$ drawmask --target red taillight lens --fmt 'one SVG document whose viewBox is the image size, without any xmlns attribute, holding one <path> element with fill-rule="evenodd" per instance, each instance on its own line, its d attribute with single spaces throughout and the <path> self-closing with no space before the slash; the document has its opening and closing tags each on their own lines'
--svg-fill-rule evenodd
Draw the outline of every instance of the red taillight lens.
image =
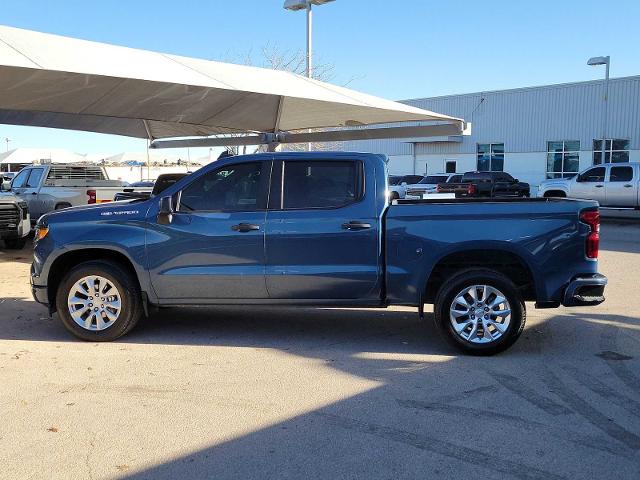
<svg viewBox="0 0 640 480">
<path fill-rule="evenodd" d="M 476 188 L 474 184 L 468 184 L 467 189 L 467 194 L 470 195 L 474 195 L 476 192 Z"/>
<path fill-rule="evenodd" d="M 87 190 L 86 193 L 88 197 L 88 199 L 87 203 L 90 204 L 95 204 L 96 202 L 96 190 Z"/>
<path fill-rule="evenodd" d="M 599 251 L 599 241 L 600 219 L 600 215 L 598 210 L 587 210 L 580 213 L 580 221 L 588 225 L 591 230 L 586 239 L 585 248 L 586 258 L 597 259 Z"/>
</svg>

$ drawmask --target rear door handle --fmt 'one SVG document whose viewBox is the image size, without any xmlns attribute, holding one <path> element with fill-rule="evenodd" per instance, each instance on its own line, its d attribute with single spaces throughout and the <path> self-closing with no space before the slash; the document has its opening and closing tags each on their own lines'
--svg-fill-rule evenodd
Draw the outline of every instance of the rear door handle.
<svg viewBox="0 0 640 480">
<path fill-rule="evenodd" d="M 239 223 L 241 224 L 234 225 L 230 228 L 234 231 L 243 232 L 243 233 L 252 231 L 256 231 L 260 229 L 260 226 L 258 225 L 246 223 Z"/>
<path fill-rule="evenodd" d="M 601 188 L 605 185 L 595 185 L 595 188 Z"/>
<path fill-rule="evenodd" d="M 626 188 L 630 188 L 633 186 L 630 184 L 629 184 L 622 185 Z"/>
<path fill-rule="evenodd" d="M 360 230 L 367 229 L 371 228 L 371 224 L 358 221 L 350 221 L 350 222 L 342 224 L 342 228 L 348 230 Z"/>
</svg>

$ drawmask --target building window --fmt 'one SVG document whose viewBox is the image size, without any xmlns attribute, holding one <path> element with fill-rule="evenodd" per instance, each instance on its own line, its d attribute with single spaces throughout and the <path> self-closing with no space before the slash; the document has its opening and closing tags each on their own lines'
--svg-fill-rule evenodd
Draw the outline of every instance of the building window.
<svg viewBox="0 0 640 480">
<path fill-rule="evenodd" d="M 504 143 L 494 143 L 490 144 L 477 144 L 477 171 L 503 171 L 504 167 Z"/>
<path fill-rule="evenodd" d="M 457 162 L 454 160 L 446 160 L 445 163 L 445 173 L 456 173 L 456 168 Z"/>
<path fill-rule="evenodd" d="M 606 139 L 605 156 L 605 163 L 618 163 L 629 162 L 629 140 L 623 139 Z M 593 163 L 598 164 L 602 163 L 602 148 L 603 140 L 593 140 Z"/>
<path fill-rule="evenodd" d="M 579 170 L 579 159 L 580 141 L 549 141 L 547 144 L 547 171 L 546 178 L 550 179 L 557 178 L 570 178 L 576 175 Z"/>
</svg>

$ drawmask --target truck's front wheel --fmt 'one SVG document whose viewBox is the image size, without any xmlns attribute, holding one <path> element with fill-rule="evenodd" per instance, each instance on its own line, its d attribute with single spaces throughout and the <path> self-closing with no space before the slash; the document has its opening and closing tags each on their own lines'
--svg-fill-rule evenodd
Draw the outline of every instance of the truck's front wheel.
<svg viewBox="0 0 640 480">
<path fill-rule="evenodd" d="M 501 352 L 513 345 L 523 331 L 526 318 L 525 306 L 521 296 L 513 282 L 501 273 L 487 269 L 471 269 L 458 272 L 444 282 L 436 297 L 434 308 L 436 324 L 449 343 L 466 353 L 477 355 L 490 355 Z"/>
<path fill-rule="evenodd" d="M 141 296 L 137 282 L 127 270 L 116 263 L 100 261 L 92 261 L 79 264 L 65 275 L 57 291 L 56 300 L 57 311 L 65 327 L 75 336 L 85 341 L 112 341 L 127 333 L 134 327 L 141 315 Z"/>
</svg>

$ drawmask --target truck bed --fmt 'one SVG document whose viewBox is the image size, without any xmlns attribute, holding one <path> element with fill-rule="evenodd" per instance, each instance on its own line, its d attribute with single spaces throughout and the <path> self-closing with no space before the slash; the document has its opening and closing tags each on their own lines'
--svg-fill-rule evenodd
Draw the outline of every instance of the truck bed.
<svg viewBox="0 0 640 480">
<path fill-rule="evenodd" d="M 431 199 L 395 201 L 387 210 L 385 217 L 387 264 L 387 295 L 392 303 L 404 303 L 425 284 L 425 272 L 429 273 L 438 262 L 457 251 L 474 251 L 493 265 L 504 261 L 504 253 L 492 258 L 492 252 L 507 252 L 533 273 L 540 290 L 532 293 L 527 298 L 545 302 L 558 302 L 563 288 L 572 280 L 575 270 L 564 269 L 558 258 L 584 273 L 596 273 L 596 263 L 585 258 L 585 238 L 589 231 L 588 225 L 581 223 L 579 218 L 581 210 L 597 208 L 597 202 L 585 200 L 548 198 L 458 198 L 446 200 Z M 463 258 L 457 266 L 464 267 L 465 262 Z"/>
</svg>

